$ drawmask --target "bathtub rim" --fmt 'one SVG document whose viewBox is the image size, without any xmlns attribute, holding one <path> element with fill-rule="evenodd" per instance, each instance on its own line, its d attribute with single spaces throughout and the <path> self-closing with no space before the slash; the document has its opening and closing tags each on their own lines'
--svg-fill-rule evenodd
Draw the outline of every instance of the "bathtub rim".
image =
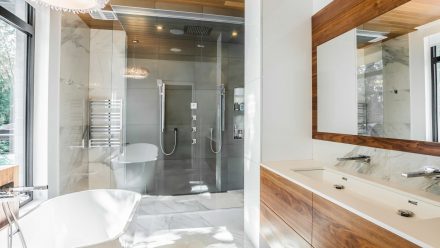
<svg viewBox="0 0 440 248">
<path fill-rule="evenodd" d="M 143 197 L 141 194 L 136 192 L 127 190 L 119 189 L 93 189 L 91 190 L 86 190 L 75 192 L 70 193 L 62 195 L 40 202 L 34 206 L 33 206 L 24 214 L 19 216 L 18 220 L 20 221 L 20 219 L 35 211 L 39 208 L 43 206 L 53 200 L 59 197 L 62 197 L 67 196 L 71 194 L 75 194 L 87 192 L 106 191 L 120 191 L 127 192 L 131 193 L 135 195 L 136 201 L 132 210 L 121 232 L 112 237 L 105 241 L 96 243 L 89 244 L 86 246 L 80 246 L 76 248 L 84 248 L 91 247 L 115 241 L 121 237 L 127 230 L 132 221 L 139 206 Z M 0 228 L 0 232 L 2 232 L 9 226 L 7 225 L 3 226 L 5 227 Z M 27 204 L 31 204 L 33 202 L 31 202 Z"/>
</svg>

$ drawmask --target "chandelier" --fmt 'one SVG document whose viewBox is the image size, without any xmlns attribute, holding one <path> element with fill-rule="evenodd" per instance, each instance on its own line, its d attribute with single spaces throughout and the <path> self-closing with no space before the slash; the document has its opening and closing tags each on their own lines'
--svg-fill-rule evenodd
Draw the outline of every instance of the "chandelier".
<svg viewBox="0 0 440 248">
<path fill-rule="evenodd" d="M 105 6 L 109 1 L 110 0 L 32 0 L 32 1 L 44 6 L 48 6 L 52 9 L 58 11 L 70 12 L 75 13 L 89 13 L 104 8 Z"/>
<path fill-rule="evenodd" d="M 135 79 L 139 80 L 144 79 L 148 77 L 150 73 L 148 69 L 146 68 L 136 66 L 136 59 L 135 54 L 136 44 L 140 42 L 138 40 L 134 40 L 132 41 L 133 45 L 133 66 L 127 68 L 124 76 L 127 78 L 131 79 Z"/>
<path fill-rule="evenodd" d="M 127 68 L 124 76 L 127 78 L 134 79 L 138 79 L 138 80 L 147 78 L 149 74 L 149 71 L 145 68 L 133 66 L 134 67 Z"/>
</svg>

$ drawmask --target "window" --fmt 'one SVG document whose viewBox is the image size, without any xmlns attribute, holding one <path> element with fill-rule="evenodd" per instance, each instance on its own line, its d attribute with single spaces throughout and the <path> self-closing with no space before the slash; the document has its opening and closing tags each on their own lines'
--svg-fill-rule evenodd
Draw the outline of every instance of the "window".
<svg viewBox="0 0 440 248">
<path fill-rule="evenodd" d="M 14 183 L 21 186 L 27 186 L 32 184 L 32 118 L 33 74 L 33 53 L 34 41 L 33 43 L 34 31 L 33 25 L 34 19 L 34 9 L 23 0 L 16 0 L 9 2 L 0 2 L 0 172 L 6 168 L 14 168 L 16 181 Z"/>
</svg>

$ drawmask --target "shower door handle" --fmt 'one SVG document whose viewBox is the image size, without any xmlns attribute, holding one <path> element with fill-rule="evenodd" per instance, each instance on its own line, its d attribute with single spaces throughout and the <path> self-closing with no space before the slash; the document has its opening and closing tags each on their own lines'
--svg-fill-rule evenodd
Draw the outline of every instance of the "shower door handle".
<svg viewBox="0 0 440 248">
<path fill-rule="evenodd" d="M 225 89 L 223 85 L 222 84 L 221 95 L 221 130 L 224 131 L 225 131 Z"/>
</svg>

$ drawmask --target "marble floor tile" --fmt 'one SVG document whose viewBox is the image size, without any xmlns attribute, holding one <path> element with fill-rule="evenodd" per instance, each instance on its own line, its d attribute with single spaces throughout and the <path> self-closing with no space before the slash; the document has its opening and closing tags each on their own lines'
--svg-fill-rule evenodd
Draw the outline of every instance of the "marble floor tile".
<svg viewBox="0 0 440 248">
<path fill-rule="evenodd" d="M 187 248 L 211 247 L 240 248 L 253 248 L 244 233 L 243 191 L 233 191 L 224 193 L 177 196 L 147 196 L 143 198 L 140 206 L 134 218 L 127 231 L 120 240 L 123 247 L 146 248 Z"/>
</svg>

